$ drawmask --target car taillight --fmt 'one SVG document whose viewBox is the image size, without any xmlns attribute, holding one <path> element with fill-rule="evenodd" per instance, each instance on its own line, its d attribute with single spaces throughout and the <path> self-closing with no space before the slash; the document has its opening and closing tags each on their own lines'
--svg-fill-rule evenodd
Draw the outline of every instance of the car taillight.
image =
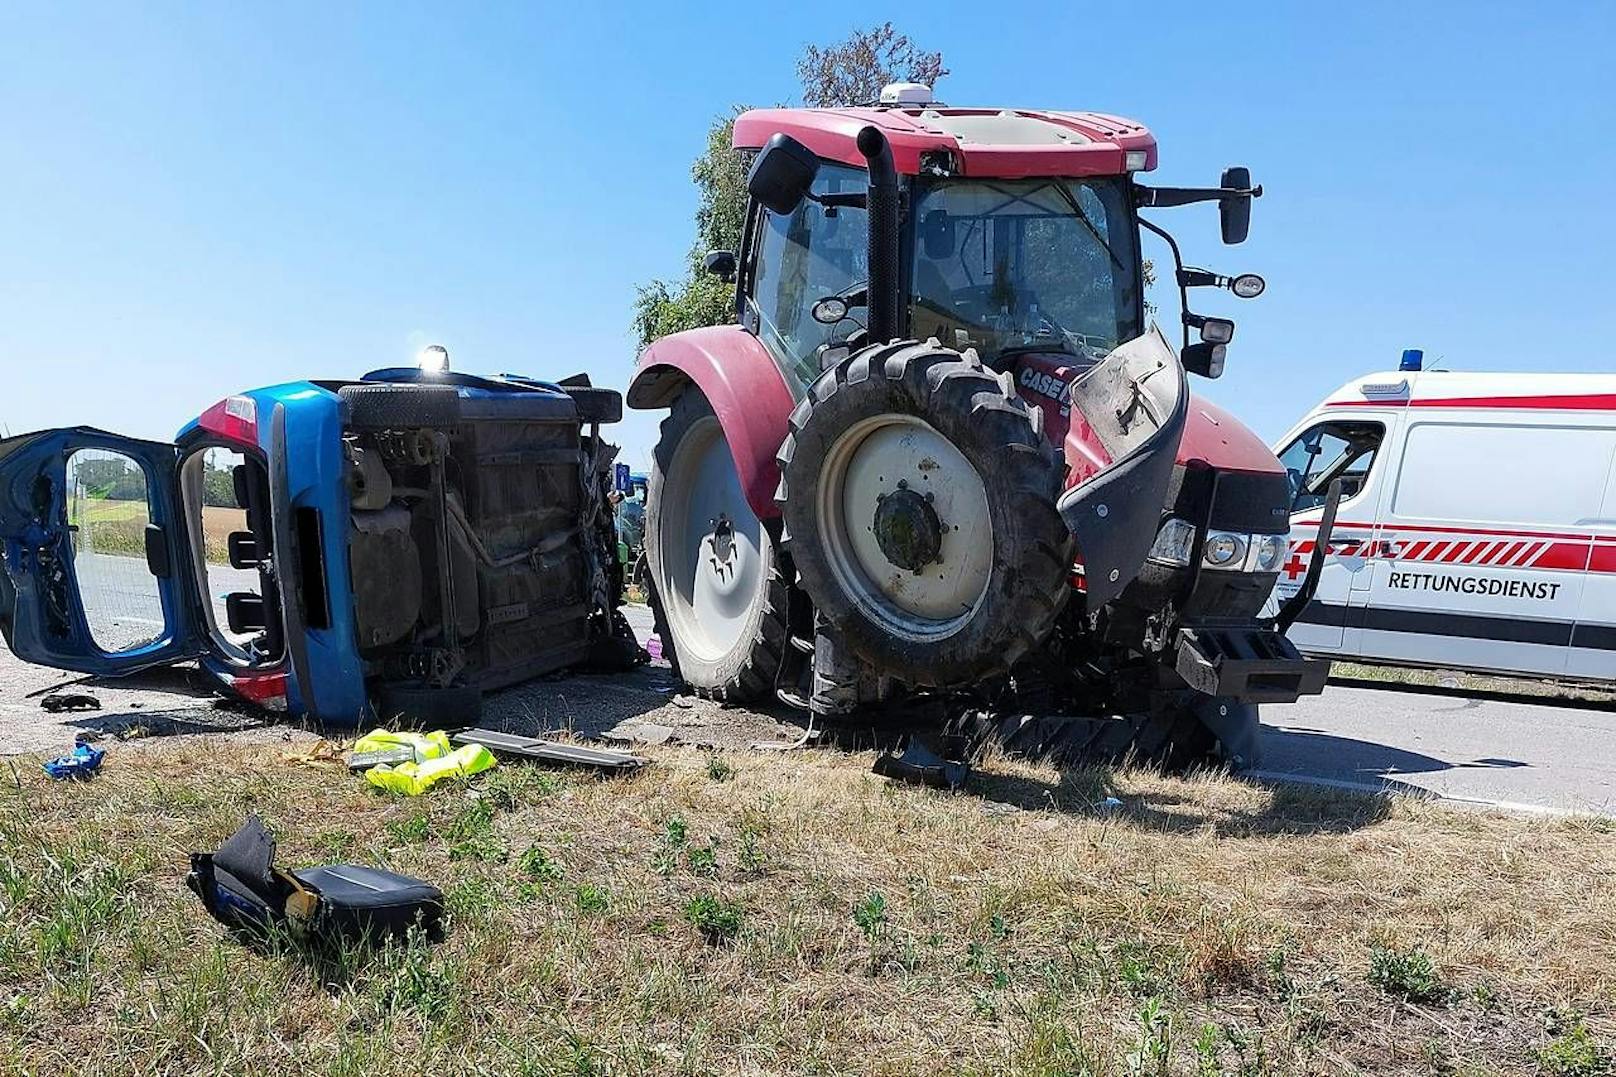
<svg viewBox="0 0 1616 1077">
<path fill-rule="evenodd" d="M 211 433 L 247 446 L 258 448 L 258 434 L 255 402 L 251 397 L 238 395 L 220 401 L 203 412 L 198 421 L 199 427 Z"/>
</svg>

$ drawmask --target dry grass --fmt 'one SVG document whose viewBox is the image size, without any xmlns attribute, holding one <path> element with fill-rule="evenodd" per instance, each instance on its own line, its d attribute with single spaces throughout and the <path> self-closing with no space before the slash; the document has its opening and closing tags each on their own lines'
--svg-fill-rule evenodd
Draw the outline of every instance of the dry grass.
<svg viewBox="0 0 1616 1077">
<path fill-rule="evenodd" d="M 479 781 L 480 800 L 454 788 L 411 801 L 379 796 L 343 771 L 293 768 L 273 746 L 197 742 L 115 749 L 93 786 L 54 785 L 23 763 L 0 797 L 0 1055 L 17 1071 L 437 1073 L 453 1072 L 988 1073 L 1596 1072 L 1608 1063 L 1616 969 L 1616 852 L 1606 820 L 1526 819 L 1201 778 L 1052 771 L 996 760 L 971 793 L 947 794 L 892 784 L 868 774 L 869 757 L 816 753 L 708 756 L 690 749 L 659 749 L 645 773 L 618 781 L 507 764 Z M 448 891 L 453 921 L 444 944 L 318 958 L 286 946 L 259 953 L 228 940 L 181 884 L 188 850 L 215 847 L 253 809 L 279 833 L 283 865 L 355 859 L 436 880 Z M 1394 975 L 1369 982 L 1371 952 L 1429 955 L 1442 999 L 1411 1003 Z M 1119 811 L 1094 807 L 1108 794 L 1123 799 Z"/>
<path fill-rule="evenodd" d="M 1598 685 L 1539 678 L 1501 676 L 1444 669 L 1336 661 L 1332 665 L 1331 676 L 1334 681 L 1357 682 L 1378 682 L 1464 693 L 1493 694 L 1524 699 L 1568 700 L 1607 706 L 1616 705 L 1616 691 Z"/>
</svg>

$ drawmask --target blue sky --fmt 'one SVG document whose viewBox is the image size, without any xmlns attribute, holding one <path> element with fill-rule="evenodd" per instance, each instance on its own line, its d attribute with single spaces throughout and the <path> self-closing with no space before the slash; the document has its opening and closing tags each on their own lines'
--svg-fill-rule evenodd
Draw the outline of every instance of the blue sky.
<svg viewBox="0 0 1616 1077">
<path fill-rule="evenodd" d="M 549 377 L 589 369 L 599 384 L 625 385 L 634 358 L 628 316 L 636 282 L 677 272 L 693 233 L 689 167 L 710 118 L 734 103 L 791 100 L 799 49 L 890 17 L 953 69 L 937 91 L 949 103 L 1092 108 L 1139 118 L 1162 145 L 1156 183 L 1211 183 L 1224 165 L 1246 163 L 1265 188 L 1245 247 L 1221 248 L 1211 206 L 1158 212 L 1196 263 L 1265 274 L 1269 293 L 1253 303 L 1204 293 L 1203 311 L 1239 317 L 1226 377 L 1201 389 L 1272 439 L 1332 387 L 1419 345 L 1454 369 L 1615 370 L 1616 4 L 1148 5 L 1022 5 L 851 6 L 479 5 L 470 13 L 392 4 L 8 6 L 0 21 L 0 427 L 14 432 L 81 421 L 164 440 L 186 419 L 233 390 L 304 376 L 348 376 L 408 359 L 423 341 L 444 341 L 462 369 L 512 369 Z M 643 414 L 619 429 L 629 460 L 643 467 L 656 426 Z"/>
</svg>

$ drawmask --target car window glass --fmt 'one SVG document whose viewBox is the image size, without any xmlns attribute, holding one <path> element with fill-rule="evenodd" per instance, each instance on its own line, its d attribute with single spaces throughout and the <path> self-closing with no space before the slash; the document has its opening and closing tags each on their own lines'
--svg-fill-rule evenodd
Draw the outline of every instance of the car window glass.
<svg viewBox="0 0 1616 1077">
<path fill-rule="evenodd" d="M 1295 439 L 1279 453 L 1279 458 L 1286 469 L 1293 500 L 1292 512 L 1320 506 L 1327 499 L 1330 483 L 1341 480 L 1343 502 L 1357 495 L 1365 485 L 1384 435 L 1384 428 L 1380 423 L 1352 421 L 1317 425 Z"/>
<path fill-rule="evenodd" d="M 146 528 L 152 521 L 148 476 L 141 464 L 120 452 L 83 448 L 72 453 L 66 465 L 67 517 L 72 536 L 73 571 L 84 616 L 93 644 L 107 655 L 136 650 L 164 638 L 165 618 L 157 580 L 148 567 L 145 555 Z"/>
<path fill-rule="evenodd" d="M 231 593 L 262 595 L 261 575 L 256 567 L 238 568 L 231 566 L 228 545 L 231 533 L 251 532 L 245 508 L 239 502 L 235 469 L 247 467 L 247 460 L 239 451 L 214 445 L 187 459 L 183 478 L 193 533 L 193 549 L 199 541 L 210 623 L 216 637 L 236 657 L 246 657 L 249 643 L 259 635 L 258 628 L 238 633 L 230 628 L 226 602 Z"/>
</svg>

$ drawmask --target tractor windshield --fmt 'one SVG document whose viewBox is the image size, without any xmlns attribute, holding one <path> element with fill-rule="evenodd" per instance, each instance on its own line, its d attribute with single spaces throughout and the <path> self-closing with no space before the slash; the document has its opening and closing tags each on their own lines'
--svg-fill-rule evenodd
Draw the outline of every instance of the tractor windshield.
<svg viewBox="0 0 1616 1077">
<path fill-rule="evenodd" d="M 911 334 L 920 339 L 932 337 L 953 348 L 975 347 L 986 362 L 1010 351 L 1035 349 L 1098 358 L 1143 331 L 1137 242 L 1124 183 L 1118 178 L 1087 179 L 948 180 L 917 188 L 913 217 L 915 234 L 912 282 Z"/>
</svg>

